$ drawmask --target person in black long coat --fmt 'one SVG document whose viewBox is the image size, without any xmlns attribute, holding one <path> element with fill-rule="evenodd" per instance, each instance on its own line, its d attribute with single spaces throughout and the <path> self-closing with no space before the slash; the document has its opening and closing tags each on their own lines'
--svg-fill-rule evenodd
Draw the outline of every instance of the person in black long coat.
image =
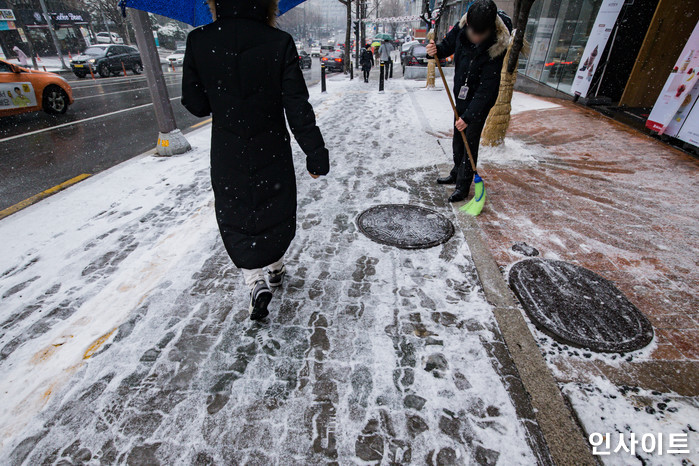
<svg viewBox="0 0 699 466">
<path fill-rule="evenodd" d="M 374 66 L 374 61 L 373 54 L 371 51 L 371 47 L 368 43 L 361 52 L 360 61 L 361 68 L 363 72 L 364 82 L 366 83 L 370 82 L 368 80 L 370 73 L 371 68 Z"/>
<path fill-rule="evenodd" d="M 299 64 L 296 46 L 290 35 L 273 27 L 277 9 L 277 0 L 209 0 L 215 22 L 192 30 L 188 35 L 183 66 L 182 103 L 192 114 L 202 117 L 212 114 L 211 173 L 217 222 L 226 250 L 236 266 L 242 269 L 246 283 L 250 288 L 250 316 L 254 321 L 268 316 L 267 307 L 272 296 L 269 286 L 281 286 L 285 271 L 283 257 L 295 235 L 297 199 L 295 174 L 287 122 L 306 157 L 307 170 L 314 179 L 329 172 L 329 156 L 312 107 L 308 101 L 309 95 Z"/>
<path fill-rule="evenodd" d="M 477 158 L 481 134 L 490 110 L 496 102 L 499 92 L 501 71 L 505 54 L 508 47 L 512 22 L 504 12 L 500 11 L 492 0 L 476 0 L 460 20 L 439 44 L 430 43 L 427 47 L 427 53 L 431 56 L 444 58 L 454 54 L 455 70 L 453 91 L 459 118 L 456 122 L 453 140 L 453 154 L 454 166 L 448 176 L 437 180 L 439 184 L 455 184 L 456 188 L 448 201 L 457 202 L 465 199 L 468 195 L 474 176 L 459 129 L 464 131 L 475 162 Z"/>
</svg>

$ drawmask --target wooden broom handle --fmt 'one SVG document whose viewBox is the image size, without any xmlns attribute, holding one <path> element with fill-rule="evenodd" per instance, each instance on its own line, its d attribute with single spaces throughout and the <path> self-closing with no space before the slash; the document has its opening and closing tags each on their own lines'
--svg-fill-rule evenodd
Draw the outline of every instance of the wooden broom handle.
<svg viewBox="0 0 699 466">
<path fill-rule="evenodd" d="M 438 68 L 453 110 L 456 122 L 460 117 L 457 111 L 453 97 L 443 71 L 441 65 L 439 58 L 435 55 L 434 59 L 435 59 Z M 466 148 L 469 159 L 473 172 L 477 173 L 476 166 L 465 134 L 463 131 L 459 131 L 461 134 L 464 144 Z"/>
</svg>

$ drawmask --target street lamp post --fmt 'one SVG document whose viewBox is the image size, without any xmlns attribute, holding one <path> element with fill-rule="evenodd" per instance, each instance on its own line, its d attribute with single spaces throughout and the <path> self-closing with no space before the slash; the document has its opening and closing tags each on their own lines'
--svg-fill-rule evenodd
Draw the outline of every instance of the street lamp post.
<svg viewBox="0 0 699 466">
<path fill-rule="evenodd" d="M 39 0 L 42 11 L 48 25 L 50 34 L 58 55 L 61 65 L 62 69 L 68 69 L 65 63 L 58 39 L 55 33 L 54 24 L 53 20 L 49 14 L 44 0 Z"/>
<path fill-rule="evenodd" d="M 136 41 L 141 55 L 159 129 L 159 135 L 157 147 L 157 153 L 162 156 L 178 155 L 188 151 L 192 148 L 177 126 L 167 89 L 148 13 L 142 10 L 130 9 L 131 17 L 136 37 Z"/>
</svg>

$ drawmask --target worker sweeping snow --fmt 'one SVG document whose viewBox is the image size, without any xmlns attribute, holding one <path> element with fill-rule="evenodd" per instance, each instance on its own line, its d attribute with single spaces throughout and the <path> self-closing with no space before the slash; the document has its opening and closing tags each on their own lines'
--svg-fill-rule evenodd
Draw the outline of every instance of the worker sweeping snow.
<svg viewBox="0 0 699 466">
<path fill-rule="evenodd" d="M 476 0 L 461 19 L 438 45 L 431 40 L 427 47 L 427 54 L 433 57 L 447 57 L 454 54 L 455 71 L 454 84 L 455 111 L 457 115 L 453 140 L 453 155 L 454 165 L 449 175 L 436 181 L 440 184 L 455 184 L 455 190 L 448 200 L 456 203 L 467 198 L 474 177 L 481 135 L 487 116 L 497 100 L 500 83 L 500 75 L 510 38 L 512 23 L 509 17 L 503 12 L 498 10 L 496 4 L 491 0 Z M 473 157 L 473 165 L 469 160 L 466 142 Z M 463 139 L 461 132 L 466 135 Z M 479 198 L 483 198 L 482 191 Z"/>
</svg>

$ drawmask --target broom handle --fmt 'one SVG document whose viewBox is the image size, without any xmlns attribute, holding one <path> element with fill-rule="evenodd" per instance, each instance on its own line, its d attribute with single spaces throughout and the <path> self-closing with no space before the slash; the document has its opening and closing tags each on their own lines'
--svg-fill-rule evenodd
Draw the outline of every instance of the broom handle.
<svg viewBox="0 0 699 466">
<path fill-rule="evenodd" d="M 444 85 L 452 107 L 456 119 L 457 121 L 460 117 L 457 111 L 453 97 L 441 66 L 440 59 L 436 56 L 434 58 L 436 62 L 438 68 Z M 460 131 L 464 144 L 466 148 L 469 159 L 473 172 L 477 173 L 476 166 L 466 137 L 464 131 Z"/>
</svg>

